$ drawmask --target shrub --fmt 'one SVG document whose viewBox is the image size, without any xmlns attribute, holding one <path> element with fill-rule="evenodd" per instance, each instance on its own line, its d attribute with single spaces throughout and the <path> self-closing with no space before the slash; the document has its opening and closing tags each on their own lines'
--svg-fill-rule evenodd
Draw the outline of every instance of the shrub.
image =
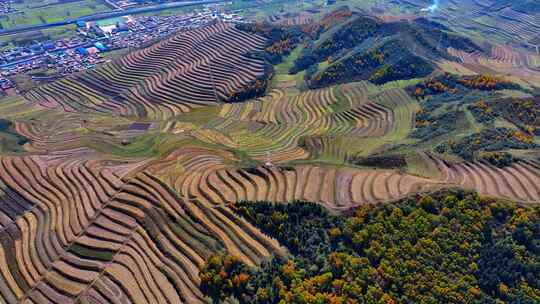
<svg viewBox="0 0 540 304">
<path fill-rule="evenodd" d="M 486 152 L 499 151 L 509 149 L 531 149 L 537 147 L 536 145 L 529 136 L 518 130 L 513 130 L 505 128 L 494 128 L 490 129 L 485 129 L 479 132 L 464 138 L 456 142 L 451 142 L 444 143 L 436 147 L 436 151 L 440 153 L 451 152 L 456 154 L 467 160 L 473 160 L 478 152 L 488 151 Z"/>
<path fill-rule="evenodd" d="M 508 153 L 504 152 L 487 152 L 489 153 L 485 153 L 481 154 L 480 159 L 484 160 L 497 167 L 501 168 L 509 166 L 511 166 L 514 161 L 514 159 L 512 155 Z"/>
</svg>

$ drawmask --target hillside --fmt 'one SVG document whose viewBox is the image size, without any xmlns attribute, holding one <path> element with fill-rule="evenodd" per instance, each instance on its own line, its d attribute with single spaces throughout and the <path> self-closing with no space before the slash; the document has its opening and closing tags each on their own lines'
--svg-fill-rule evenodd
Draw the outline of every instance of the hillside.
<svg viewBox="0 0 540 304">
<path fill-rule="evenodd" d="M 205 303 L 199 288 L 198 268 L 212 255 L 226 249 L 252 266 L 271 254 L 281 252 L 276 242 L 255 231 L 248 223 L 234 219 L 230 213 L 217 210 L 180 196 L 155 176 L 142 172 L 124 175 L 120 166 L 102 167 L 96 162 L 51 164 L 43 157 L 1 157 L 0 162 L 1 203 L 0 208 L 1 244 L 0 249 L 2 266 L 0 290 L 1 300 L 7 302 L 30 301 L 40 303 L 71 303 L 93 301 L 108 303 L 121 299 L 132 302 L 156 303 L 169 302 Z"/>
<path fill-rule="evenodd" d="M 300 202 L 284 205 L 261 202 L 245 202 L 238 205 L 238 213 L 270 235 L 277 238 L 291 250 L 292 258 L 276 259 L 258 269 L 249 268 L 230 257 L 216 256 L 208 261 L 200 274 L 206 294 L 215 299 L 224 299 L 232 295 L 242 303 L 354 303 L 358 302 L 413 303 L 534 303 L 540 301 L 539 209 L 521 207 L 504 202 L 484 198 L 465 192 L 453 190 L 420 195 L 381 206 L 361 207 L 351 216 L 333 216 L 314 204 Z M 226 285 L 230 281 L 234 287 L 231 291 Z M 221 280 L 216 280 L 217 276 L 224 273 Z"/>
<path fill-rule="evenodd" d="M 496 0 L 492 7 L 495 10 L 507 7 L 509 7 L 516 11 L 527 14 L 535 14 L 540 13 L 540 9 L 537 4 L 536 1 L 532 0 L 526 0 L 517 2 L 509 0 Z"/>
<path fill-rule="evenodd" d="M 132 53 L 92 71 L 47 84 L 29 92 L 25 95 L 28 100 L 50 108 L 61 107 L 68 111 L 94 112 L 144 117 L 166 118 L 198 107 L 221 104 L 242 95 L 246 98 L 257 96 L 257 82 L 268 78 L 268 73 L 265 61 L 247 56 L 250 51 L 261 49 L 265 44 L 265 39 L 259 36 L 238 31 L 233 26 L 222 23 L 217 23 L 197 30 L 180 33 L 141 50 Z"/>
<path fill-rule="evenodd" d="M 388 22 L 372 17 L 352 14 L 336 31 L 331 32 L 308 44 L 302 51 L 291 70 L 292 74 L 308 68 L 310 77 L 306 79 L 310 87 L 315 88 L 348 81 L 367 80 L 377 84 L 381 84 L 391 81 L 425 77 L 435 70 L 436 61 L 444 59 L 450 60 L 455 59 L 446 49 L 451 48 L 471 53 L 482 49 L 468 39 L 452 33 L 445 26 L 422 18 L 411 20 Z M 318 69 L 324 61 L 326 67 Z"/>
</svg>

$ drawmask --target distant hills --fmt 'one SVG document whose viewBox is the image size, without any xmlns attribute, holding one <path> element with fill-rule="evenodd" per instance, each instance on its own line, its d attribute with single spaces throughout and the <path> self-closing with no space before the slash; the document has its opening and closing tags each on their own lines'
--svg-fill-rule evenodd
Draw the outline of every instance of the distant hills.
<svg viewBox="0 0 540 304">
<path fill-rule="evenodd" d="M 423 77 L 429 75 L 435 68 L 434 62 L 441 59 L 454 59 L 447 51 L 448 46 L 468 53 L 483 50 L 469 39 L 453 33 L 443 25 L 423 18 L 412 20 L 400 20 L 392 22 L 386 22 L 375 17 L 362 15 L 354 13 L 334 25 L 316 39 L 305 43 L 303 50 L 291 69 L 291 73 L 306 70 L 306 80 L 311 88 L 316 88 L 344 82 L 359 80 L 368 80 L 379 85 L 390 81 Z M 335 15 L 330 15 L 321 22 L 329 23 L 327 19 Z"/>
<path fill-rule="evenodd" d="M 512 0 L 497 0 L 493 7 L 497 9 L 510 6 L 513 10 L 528 14 L 533 14 L 540 13 L 540 2 L 536 0 L 522 0 L 518 1 Z"/>
</svg>

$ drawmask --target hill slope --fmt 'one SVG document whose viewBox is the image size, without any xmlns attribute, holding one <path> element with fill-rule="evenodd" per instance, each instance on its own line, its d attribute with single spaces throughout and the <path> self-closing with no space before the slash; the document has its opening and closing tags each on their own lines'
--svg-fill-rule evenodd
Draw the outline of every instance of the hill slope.
<svg viewBox="0 0 540 304">
<path fill-rule="evenodd" d="M 292 251 L 294 257 L 284 260 L 276 259 L 259 269 L 250 269 L 221 256 L 210 259 L 200 274 L 206 294 L 218 300 L 234 295 L 242 303 L 366 303 L 535 303 L 540 301 L 540 254 L 538 246 L 540 239 L 540 209 L 520 207 L 509 203 L 479 197 L 475 194 L 451 190 L 415 196 L 382 206 L 368 206 L 358 209 L 353 216 L 331 216 L 321 208 L 312 204 L 300 202 L 284 205 L 275 205 L 264 202 L 248 202 L 239 204 L 238 213 L 270 235 L 276 237 Z M 223 282 L 237 282 L 243 278 L 232 291 Z M 233 271 L 220 272 L 231 267 Z M 215 280 L 220 273 L 222 280 Z"/>
<path fill-rule="evenodd" d="M 262 48 L 265 44 L 265 38 L 237 30 L 232 26 L 221 22 L 195 30 L 180 33 L 144 49 L 134 52 L 111 63 L 89 72 L 72 76 L 40 87 L 26 94 L 26 99 L 48 107 L 61 106 L 67 111 L 97 112 L 129 116 L 165 118 L 179 113 L 186 112 L 195 107 L 215 105 L 225 102 L 239 94 L 250 97 L 256 94 L 253 90 L 258 79 L 267 77 L 266 65 L 262 60 L 248 57 L 246 53 Z"/>
<path fill-rule="evenodd" d="M 435 68 L 435 62 L 442 59 L 456 59 L 446 51 L 449 47 L 471 53 L 482 49 L 468 39 L 457 35 L 442 25 L 422 18 L 409 21 L 401 21 L 385 22 L 374 17 L 354 14 L 339 26 L 337 30 L 332 31 L 306 46 L 290 71 L 294 73 L 306 69 L 310 69 L 308 82 L 311 87 L 320 87 L 338 83 L 359 80 L 369 80 L 375 83 L 380 84 L 396 80 L 424 77 L 430 74 Z M 317 63 L 327 62 L 328 66 L 317 72 Z"/>
</svg>

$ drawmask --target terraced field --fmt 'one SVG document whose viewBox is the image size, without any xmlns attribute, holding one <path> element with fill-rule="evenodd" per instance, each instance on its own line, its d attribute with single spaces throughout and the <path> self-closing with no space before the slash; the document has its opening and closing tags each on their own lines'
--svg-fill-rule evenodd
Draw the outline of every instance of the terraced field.
<svg viewBox="0 0 540 304">
<path fill-rule="evenodd" d="M 441 1 L 432 15 L 448 24 L 452 27 L 472 36 L 481 36 L 485 39 L 519 43 L 533 39 L 538 37 L 538 31 L 540 28 L 540 17 L 537 12 L 530 12 L 526 9 L 515 9 L 526 1 L 515 2 L 511 1 L 491 0 L 484 0 L 480 1 Z M 418 0 L 408 0 L 406 1 L 399 1 L 385 5 L 399 10 L 405 7 L 404 11 L 416 15 L 426 13 L 421 11 L 422 8 L 426 8 L 434 1 Z"/>
<path fill-rule="evenodd" d="M 493 46 L 488 55 L 477 52 L 473 53 L 468 53 L 450 48 L 449 53 L 460 59 L 463 64 L 468 68 L 479 73 L 488 69 L 494 72 L 505 73 L 510 73 L 522 76 L 525 78 L 532 78 L 536 79 L 540 78 L 540 54 L 524 52 L 507 46 Z"/>
<path fill-rule="evenodd" d="M 134 172 L 124 179 L 118 176 L 115 168 L 103 168 L 91 162 L 80 164 L 65 163 L 55 166 L 46 165 L 40 157 L 2 157 L 0 161 L 0 245 L 0 263 L 7 266 L 0 269 L 0 298 L 1 302 L 46 303 L 68 303 L 89 302 L 110 303 L 118 301 L 140 303 L 203 303 L 203 298 L 198 288 L 198 269 L 210 255 L 225 249 L 244 259 L 249 264 L 257 263 L 272 253 L 280 253 L 280 245 L 266 237 L 245 222 L 232 216 L 229 210 L 209 208 L 195 198 L 179 196 L 155 176 L 142 171 Z"/>
<path fill-rule="evenodd" d="M 535 162 L 518 162 L 509 167 L 501 168 L 496 167 L 485 162 L 477 162 L 457 164 L 448 164 L 438 159 L 432 159 L 437 165 L 442 174 L 442 182 L 449 183 L 476 190 L 480 193 L 511 200 L 526 202 L 536 202 L 540 201 L 540 165 Z"/>
<path fill-rule="evenodd" d="M 273 23 L 276 24 L 288 26 L 302 25 L 306 25 L 311 23 L 313 22 L 313 18 L 312 14 L 305 12 L 299 12 L 301 13 L 294 14 L 290 14 L 286 13 L 281 15 L 272 15 L 268 17 L 268 21 Z"/>
<path fill-rule="evenodd" d="M 165 160 L 149 167 L 150 171 L 161 178 L 183 196 L 195 198 L 208 206 L 234 205 L 239 200 L 284 202 L 300 200 L 319 202 L 329 209 L 339 213 L 360 205 L 395 200 L 412 193 L 427 191 L 443 187 L 462 187 L 476 190 L 485 195 L 526 202 L 540 202 L 540 164 L 527 162 L 518 162 L 509 167 L 501 169 L 486 163 L 462 163 L 450 164 L 435 156 L 429 156 L 422 158 L 426 166 L 432 166 L 438 173 L 428 177 L 404 173 L 403 170 L 397 170 L 366 168 L 357 168 L 323 165 L 261 166 L 241 168 L 227 164 L 234 156 L 226 154 L 217 154 L 213 151 L 194 147 L 179 150 Z"/>
<path fill-rule="evenodd" d="M 262 37 L 237 30 L 232 26 L 221 22 L 195 30 L 181 33 L 139 51 L 134 52 L 96 70 L 66 78 L 40 87 L 26 94 L 27 99 L 42 106 L 51 108 L 60 107 L 68 112 L 103 113 L 125 116 L 160 118 L 166 118 L 182 112 L 186 112 L 195 107 L 220 104 L 232 95 L 241 91 L 246 86 L 264 74 L 265 65 L 262 60 L 250 58 L 246 54 L 251 51 L 261 49 L 266 41 Z"/>
<path fill-rule="evenodd" d="M 220 107 L 218 117 L 207 122 L 191 133 L 200 140 L 243 151 L 254 159 L 281 162 L 307 158 L 308 154 L 317 155 L 329 153 L 326 147 L 309 145 L 312 140 L 322 137 L 337 138 L 350 138 L 353 142 L 343 143 L 349 145 L 347 151 L 354 153 L 367 153 L 391 140 L 395 143 L 404 138 L 410 130 L 417 104 L 402 89 L 392 89 L 384 91 L 366 82 L 361 82 L 317 90 L 311 90 L 298 94 L 292 93 L 286 89 L 275 89 L 265 97 L 255 101 L 238 104 L 226 104 Z M 301 148 L 299 142 L 309 143 Z M 337 155 L 329 155 L 341 161 Z M 378 141 L 371 141 L 374 137 Z"/>
<path fill-rule="evenodd" d="M 405 174 L 393 170 L 359 169 L 309 165 L 287 166 L 262 166 L 246 168 L 239 168 L 226 165 L 225 159 L 213 154 L 209 151 L 193 149 L 177 154 L 174 159 L 169 159 L 169 167 L 163 165 L 152 169 L 183 196 L 195 198 L 199 201 L 209 206 L 230 205 L 242 200 L 285 202 L 300 200 L 319 202 L 331 210 L 338 211 L 345 211 L 357 205 L 393 200 L 414 192 L 426 190 L 437 183 L 428 179 Z M 170 170 L 179 166 L 182 170 Z"/>
</svg>

